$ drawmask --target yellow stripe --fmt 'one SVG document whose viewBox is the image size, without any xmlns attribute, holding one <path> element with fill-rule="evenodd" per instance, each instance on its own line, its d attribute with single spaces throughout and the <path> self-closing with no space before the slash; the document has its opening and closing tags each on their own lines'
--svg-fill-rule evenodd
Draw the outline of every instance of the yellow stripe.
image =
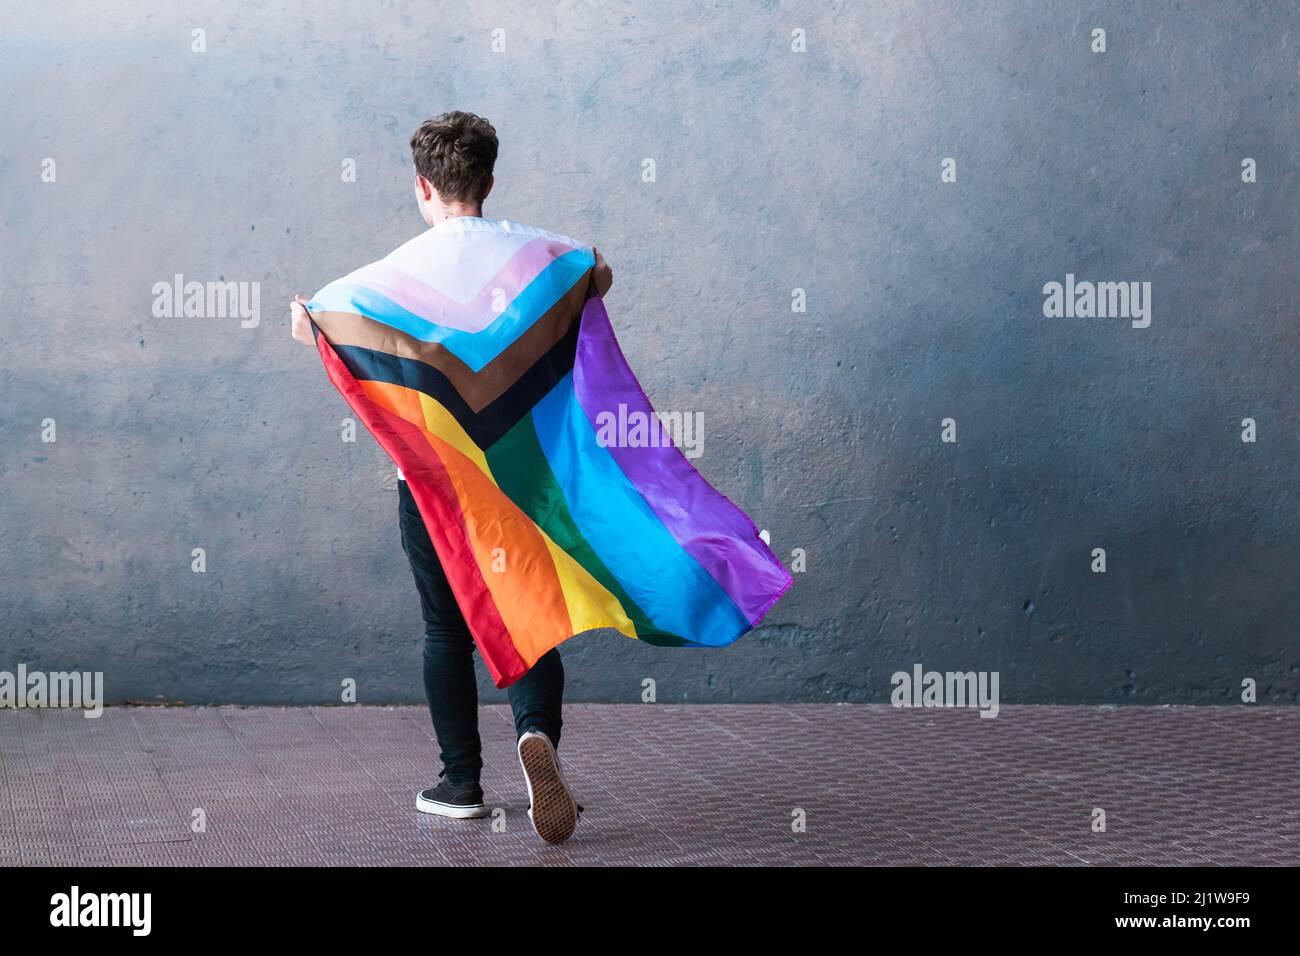
<svg viewBox="0 0 1300 956">
<path fill-rule="evenodd" d="M 546 533 L 539 529 L 551 555 L 567 606 L 570 619 L 575 632 L 599 628 L 610 627 L 634 639 L 638 638 L 635 627 L 616 597 L 598 581 L 569 554 L 558 547 Z"/>
<path fill-rule="evenodd" d="M 450 444 L 472 461 L 486 474 L 491 478 L 491 473 L 485 456 L 481 449 L 475 444 L 452 414 L 436 400 L 423 392 L 417 391 L 424 416 L 426 429 Z"/>
</svg>

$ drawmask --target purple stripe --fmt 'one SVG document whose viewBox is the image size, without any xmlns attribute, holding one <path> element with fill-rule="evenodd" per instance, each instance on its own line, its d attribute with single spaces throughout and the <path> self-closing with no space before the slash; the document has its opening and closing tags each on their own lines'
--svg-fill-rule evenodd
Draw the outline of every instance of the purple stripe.
<svg viewBox="0 0 1300 956">
<path fill-rule="evenodd" d="M 576 397 L 594 427 L 600 432 L 597 416 L 606 411 L 619 419 L 619 405 L 626 406 L 626 416 L 641 414 L 655 434 L 650 447 L 627 447 L 618 442 L 608 444 L 611 455 L 676 541 L 717 581 L 753 626 L 792 584 L 792 576 L 763 541 L 750 517 L 709 484 L 670 439 L 631 370 L 617 342 L 600 298 L 592 297 L 584 307 L 573 376 Z"/>
</svg>

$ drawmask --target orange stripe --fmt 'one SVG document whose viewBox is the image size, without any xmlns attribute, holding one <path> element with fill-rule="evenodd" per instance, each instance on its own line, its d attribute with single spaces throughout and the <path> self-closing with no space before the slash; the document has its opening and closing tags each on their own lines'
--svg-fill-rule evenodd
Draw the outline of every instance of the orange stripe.
<svg viewBox="0 0 1300 956">
<path fill-rule="evenodd" d="M 552 556 L 538 527 L 498 487 L 491 475 L 443 438 L 428 429 L 419 391 L 383 382 L 365 381 L 359 383 L 370 399 L 419 427 L 445 466 L 455 492 L 476 561 L 518 653 L 528 666 L 574 633 L 562 587 Z M 503 556 L 505 571 L 493 567 Z"/>
</svg>

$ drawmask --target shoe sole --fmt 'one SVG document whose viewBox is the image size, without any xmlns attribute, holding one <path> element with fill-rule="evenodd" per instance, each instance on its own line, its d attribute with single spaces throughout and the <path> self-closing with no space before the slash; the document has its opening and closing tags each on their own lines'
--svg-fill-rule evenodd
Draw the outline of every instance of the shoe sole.
<svg viewBox="0 0 1300 956">
<path fill-rule="evenodd" d="M 532 736 L 521 739 L 518 750 L 520 763 L 527 782 L 531 807 L 530 818 L 537 833 L 547 843 L 558 844 L 568 839 L 575 830 L 578 817 L 577 805 L 564 782 L 553 749 L 543 737 Z"/>
<path fill-rule="evenodd" d="M 416 808 L 419 812 L 458 819 L 480 818 L 489 815 L 490 811 L 483 804 L 475 805 L 455 805 L 429 800 L 417 794 Z"/>
</svg>

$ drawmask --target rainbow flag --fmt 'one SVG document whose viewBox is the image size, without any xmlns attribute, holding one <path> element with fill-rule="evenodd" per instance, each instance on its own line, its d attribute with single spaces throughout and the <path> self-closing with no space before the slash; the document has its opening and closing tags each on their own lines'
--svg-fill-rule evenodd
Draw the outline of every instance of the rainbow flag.
<svg viewBox="0 0 1300 956">
<path fill-rule="evenodd" d="M 444 221 L 375 262 L 327 285 L 309 303 L 321 359 L 333 384 L 405 476 L 474 639 L 498 688 L 514 683 L 547 651 L 573 635 L 603 627 L 657 645 L 718 647 L 729 644 L 756 625 L 793 581 L 748 517 L 702 477 L 673 442 L 632 373 L 592 283 L 593 251 L 566 237 L 504 221 L 459 217 Z M 612 429 L 611 421 L 640 422 L 640 429 Z"/>
</svg>

